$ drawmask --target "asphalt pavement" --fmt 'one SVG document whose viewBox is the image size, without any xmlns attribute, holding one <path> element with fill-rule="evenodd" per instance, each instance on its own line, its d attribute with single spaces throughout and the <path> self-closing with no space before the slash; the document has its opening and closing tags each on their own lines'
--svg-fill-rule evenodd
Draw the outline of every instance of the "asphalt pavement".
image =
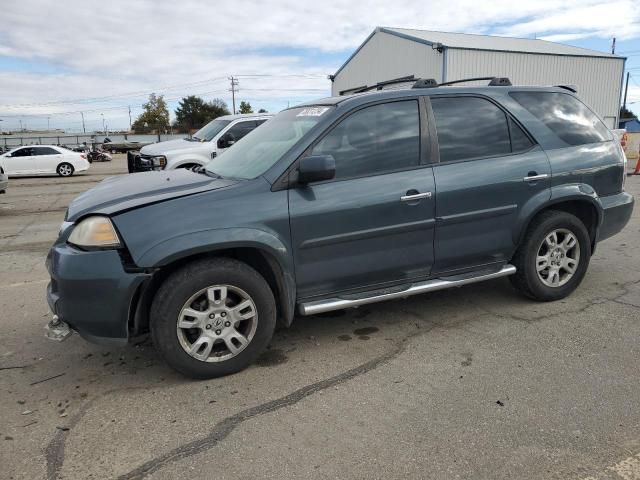
<svg viewBox="0 0 640 480">
<path fill-rule="evenodd" d="M 0 479 L 140 478 L 167 479 L 345 478 L 522 479 L 640 480 L 640 214 L 637 209 L 625 231 L 599 245 L 582 286 L 566 300 L 544 304 L 532 302 L 516 294 L 506 279 L 323 315 L 296 319 L 292 328 L 278 331 L 268 351 L 250 368 L 233 376 L 207 381 L 191 381 L 175 373 L 164 364 L 148 341 L 120 349 L 91 345 L 75 335 L 61 344 L 44 339 L 44 326 L 49 317 L 45 296 L 47 277 L 43 262 L 70 200 L 104 178 L 126 172 L 125 156 L 117 155 L 112 163 L 93 164 L 89 173 L 66 179 L 56 177 L 11 179 L 8 192 L 0 200 Z M 626 190 L 640 194 L 640 177 L 629 177 Z"/>
</svg>

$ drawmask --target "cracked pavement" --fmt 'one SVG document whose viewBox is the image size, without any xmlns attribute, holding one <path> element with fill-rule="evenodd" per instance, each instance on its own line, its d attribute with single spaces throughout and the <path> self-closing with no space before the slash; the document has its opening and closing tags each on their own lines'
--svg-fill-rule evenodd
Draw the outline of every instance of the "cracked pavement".
<svg viewBox="0 0 640 480">
<path fill-rule="evenodd" d="M 71 199 L 103 178 L 126 171 L 124 156 L 118 155 L 111 164 L 94 164 L 88 174 L 67 179 L 35 178 L 12 180 L 7 194 L 0 196 L 0 444 L 2 479 L 146 478 L 345 478 L 640 479 L 640 260 L 636 252 L 640 237 L 640 214 L 636 211 L 625 231 L 599 245 L 582 286 L 570 298 L 554 303 L 534 303 L 516 294 L 505 279 L 313 317 L 298 318 L 291 329 L 279 331 L 258 364 L 234 376 L 199 382 L 187 380 L 167 368 L 148 342 L 120 349 L 90 345 L 76 335 L 61 344 L 47 341 L 42 334 L 48 311 L 44 295 L 47 278 L 43 260 Z M 629 177 L 626 190 L 640 194 L 640 177 Z"/>
</svg>

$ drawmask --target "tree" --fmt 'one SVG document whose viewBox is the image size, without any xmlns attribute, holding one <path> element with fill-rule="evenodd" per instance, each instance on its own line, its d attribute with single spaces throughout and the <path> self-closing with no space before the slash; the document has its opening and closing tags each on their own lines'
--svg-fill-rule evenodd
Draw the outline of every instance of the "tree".
<svg viewBox="0 0 640 480">
<path fill-rule="evenodd" d="M 194 129 L 199 129 L 211 120 L 223 115 L 227 115 L 230 113 L 225 102 L 219 99 L 215 99 L 210 102 L 205 102 L 202 98 L 192 95 L 183 98 L 179 103 L 178 107 L 175 111 L 176 118 L 173 126 L 184 132 L 189 132 Z"/>
<path fill-rule="evenodd" d="M 244 114 L 253 113 L 253 111 L 251 106 L 249 102 L 242 101 L 239 106 L 239 113 Z"/>
<path fill-rule="evenodd" d="M 620 112 L 619 118 L 621 119 L 636 118 L 636 115 L 626 107 L 621 107 Z"/>
<path fill-rule="evenodd" d="M 167 105 L 162 95 L 157 96 L 155 93 L 149 94 L 149 99 L 147 103 L 143 104 L 144 111 L 138 117 L 132 125 L 132 129 L 137 133 L 148 133 L 154 131 L 158 132 L 165 131 L 169 128 L 169 112 L 167 108 Z"/>
<path fill-rule="evenodd" d="M 266 109 L 262 108 L 260 109 L 259 109 L 258 113 L 268 113 Z"/>
</svg>

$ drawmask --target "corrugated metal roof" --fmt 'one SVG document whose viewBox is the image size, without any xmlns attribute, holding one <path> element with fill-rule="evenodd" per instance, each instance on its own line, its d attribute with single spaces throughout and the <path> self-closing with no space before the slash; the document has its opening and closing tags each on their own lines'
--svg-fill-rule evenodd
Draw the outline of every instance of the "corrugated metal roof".
<svg viewBox="0 0 640 480">
<path fill-rule="evenodd" d="M 404 37 L 408 39 L 431 44 L 440 43 L 447 47 L 465 49 L 504 51 L 563 55 L 623 58 L 619 56 L 608 53 L 537 39 L 507 37 L 471 34 L 443 32 L 402 28 L 378 27 L 376 30 Z"/>
</svg>

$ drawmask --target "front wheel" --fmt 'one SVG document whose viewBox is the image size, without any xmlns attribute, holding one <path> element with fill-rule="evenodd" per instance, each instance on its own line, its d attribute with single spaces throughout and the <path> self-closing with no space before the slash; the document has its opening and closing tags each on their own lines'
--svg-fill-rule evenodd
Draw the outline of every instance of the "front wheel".
<svg viewBox="0 0 640 480">
<path fill-rule="evenodd" d="M 534 219 L 512 261 L 518 271 L 510 277 L 512 285 L 519 291 L 530 298 L 540 301 L 552 301 L 561 299 L 567 296 L 577 288 L 586 274 L 591 254 L 591 244 L 589 235 L 582 221 L 573 215 L 562 211 L 546 211 Z"/>
<path fill-rule="evenodd" d="M 74 171 L 74 167 L 70 164 L 65 162 L 66 163 L 62 163 L 58 166 L 56 171 L 59 176 L 64 177 L 68 177 L 72 176 Z"/>
<path fill-rule="evenodd" d="M 168 277 L 157 292 L 151 308 L 151 333 L 154 344 L 170 366 L 187 376 L 200 379 L 219 377 L 237 372 L 249 366 L 267 346 L 272 337 L 276 322 L 276 310 L 274 296 L 268 284 L 260 274 L 244 263 L 229 258 L 217 258 L 189 264 Z"/>
</svg>

